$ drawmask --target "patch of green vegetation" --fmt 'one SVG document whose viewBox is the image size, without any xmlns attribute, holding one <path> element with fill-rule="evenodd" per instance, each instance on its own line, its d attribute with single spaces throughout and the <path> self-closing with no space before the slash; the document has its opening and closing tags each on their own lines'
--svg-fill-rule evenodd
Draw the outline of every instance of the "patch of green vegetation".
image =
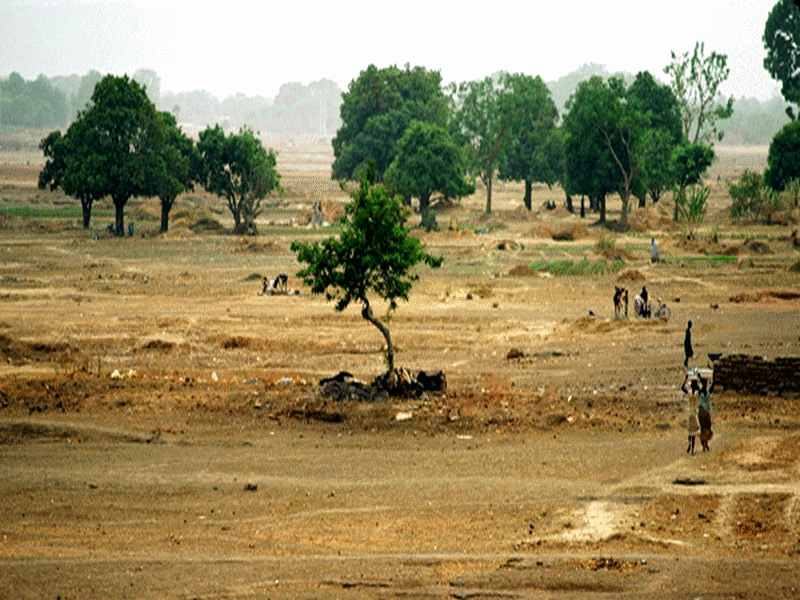
<svg viewBox="0 0 800 600">
<path fill-rule="evenodd" d="M 666 262 L 678 263 L 688 261 L 722 262 L 733 262 L 737 261 L 737 257 L 732 255 L 700 255 L 696 256 L 687 256 L 683 257 L 667 258 Z"/>
<path fill-rule="evenodd" d="M 0 215 L 11 217 L 38 219 L 54 218 L 59 219 L 67 219 L 82 218 L 82 212 L 80 206 L 64 206 L 60 207 L 46 206 L 33 206 L 20 205 L 16 206 L 10 206 L 0 207 Z M 92 217 L 114 217 L 114 211 L 110 209 L 92 209 Z"/>
<path fill-rule="evenodd" d="M 531 269 L 542 272 L 548 272 L 555 276 L 560 276 L 601 275 L 619 272 L 625 265 L 624 261 L 620 260 L 605 260 L 591 261 L 584 257 L 582 260 L 576 262 L 568 259 L 564 259 L 556 261 L 537 261 L 531 265 Z"/>
</svg>

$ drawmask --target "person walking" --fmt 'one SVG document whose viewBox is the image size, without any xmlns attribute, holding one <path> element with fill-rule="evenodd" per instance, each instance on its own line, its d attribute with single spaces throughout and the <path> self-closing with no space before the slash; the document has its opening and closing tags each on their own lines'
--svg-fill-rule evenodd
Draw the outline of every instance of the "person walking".
<svg viewBox="0 0 800 600">
<path fill-rule="evenodd" d="M 691 374 L 688 373 L 680 389 L 687 395 L 687 432 L 688 440 L 687 453 L 694 455 L 695 449 L 696 438 L 701 432 L 701 428 L 698 419 L 698 398 L 697 393 L 699 389 L 697 378 L 693 373 L 693 368 Z M 690 382 L 689 389 L 686 385 Z"/>
<path fill-rule="evenodd" d="M 684 344 L 684 352 L 685 356 L 684 365 L 688 367 L 688 362 L 690 358 L 694 355 L 692 344 L 692 337 L 691 333 L 692 325 L 692 321 L 689 319 L 685 333 Z"/>
<path fill-rule="evenodd" d="M 656 239 L 653 237 L 651 240 L 651 263 L 659 263 L 659 254 L 658 245 Z"/>
<path fill-rule="evenodd" d="M 700 387 L 698 393 L 698 406 L 697 411 L 700 430 L 700 439 L 703 451 L 709 451 L 709 442 L 713 436 L 711 421 L 711 413 L 710 396 L 714 387 L 713 379 L 710 386 L 707 379 L 699 375 L 698 379 L 700 383 Z"/>
</svg>

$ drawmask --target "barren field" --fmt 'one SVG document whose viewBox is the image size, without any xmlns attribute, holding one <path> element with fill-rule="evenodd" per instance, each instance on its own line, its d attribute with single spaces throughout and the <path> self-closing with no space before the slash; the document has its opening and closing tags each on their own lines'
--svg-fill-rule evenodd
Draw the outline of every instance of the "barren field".
<svg viewBox="0 0 800 600">
<path fill-rule="evenodd" d="M 671 200 L 632 213 L 630 230 L 619 234 L 542 204 L 563 199 L 560 191 L 536 187 L 534 211 L 521 210 L 522 187 L 510 184 L 496 189 L 492 217 L 483 216 L 484 192 L 437 211 L 441 232 L 414 232 L 446 262 L 436 271 L 427 270 L 390 322 L 398 367 L 446 373 L 447 392 L 367 401 L 324 395 L 318 381 L 344 370 L 367 382 L 383 370 L 382 337 L 353 306 L 341 314 L 299 284 L 291 240 L 320 239 L 331 232 L 305 226 L 312 202 L 319 200 L 333 217 L 347 198 L 329 177 L 330 149 L 310 144 L 280 150 L 286 196 L 271 203 L 259 224 L 261 236 L 243 239 L 223 232 L 232 225 L 223 201 L 198 192 L 177 200 L 168 234 L 159 235 L 157 200 L 132 200 L 125 215 L 137 234 L 124 240 L 108 236 L 109 202 L 95 205 L 92 230 L 83 231 L 73 200 L 35 188 L 39 165 L 3 155 L 0 174 L 0 598 L 98 599 L 467 598 L 799 598 L 800 583 L 800 398 L 716 391 L 712 397 L 714 432 L 710 453 L 686 454 L 683 341 L 687 319 L 694 321 L 694 366 L 707 366 L 709 353 L 796 356 L 800 353 L 800 256 L 790 237 L 798 223 L 766 227 L 731 223 L 724 183 L 746 168 L 763 168 L 766 149 L 723 149 L 709 179 L 712 195 L 708 218 L 691 242 L 670 220 Z M 614 319 L 612 299 L 615 284 L 665 300 L 672 312 L 670 320 Z M 288 272 L 291 295 L 259 295 L 261 276 Z M 597 272 L 572 275 L 544 271 L 540 266 L 567 260 L 598 265 Z M 657 236 L 663 262 L 650 264 L 650 236 Z M 599 268 L 616 257 L 625 263 L 619 270 Z M 619 219 L 619 206 L 611 201 L 609 219 Z"/>
</svg>

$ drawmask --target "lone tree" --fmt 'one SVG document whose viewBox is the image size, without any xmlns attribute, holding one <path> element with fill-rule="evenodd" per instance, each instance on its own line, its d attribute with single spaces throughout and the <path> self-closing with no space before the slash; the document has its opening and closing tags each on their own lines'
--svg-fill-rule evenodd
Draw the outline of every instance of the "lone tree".
<svg viewBox="0 0 800 600">
<path fill-rule="evenodd" d="M 389 375 L 394 371 L 394 351 L 389 329 L 373 313 L 369 298 L 371 292 L 388 303 L 390 313 L 396 309 L 398 299 L 408 301 L 408 293 L 419 275 L 411 270 L 421 261 L 434 268 L 440 267 L 443 259 L 427 253 L 419 239 L 410 236 L 405 221 L 409 213 L 397 196 L 391 195 L 383 185 L 373 185 L 375 175 L 374 168 L 370 168 L 368 173 L 362 176 L 359 188 L 351 192 L 352 199 L 346 206 L 338 238 L 334 236 L 320 242 L 293 242 L 290 249 L 297 254 L 298 262 L 307 264 L 297 274 L 314 294 L 325 294 L 326 300 L 336 302 L 335 309 L 342 312 L 352 301 L 362 304 L 362 317 L 377 327 L 385 339 L 387 348 L 386 357 Z"/>
<path fill-rule="evenodd" d="M 415 121 L 407 129 L 398 142 L 396 155 L 385 175 L 385 180 L 390 188 L 402 194 L 419 198 L 420 211 L 424 222 L 429 208 L 431 196 L 437 191 L 450 198 L 461 198 L 474 192 L 474 186 L 464 178 L 465 168 L 461 150 L 452 140 L 449 133 L 443 127 L 425 122 Z"/>
<path fill-rule="evenodd" d="M 115 231 L 117 235 L 124 235 L 124 208 L 130 197 L 155 195 L 152 176 L 155 158 L 163 150 L 163 133 L 155 107 L 149 99 L 143 86 L 125 76 L 107 75 L 97 83 L 89 106 L 81 112 L 63 137 L 54 132 L 43 140 L 41 146 L 48 160 L 39 178 L 39 186 L 62 187 L 66 194 L 80 198 L 83 210 L 84 226 L 88 228 L 88 219 L 93 201 L 110 194 L 115 208 Z"/>
<path fill-rule="evenodd" d="M 234 219 L 234 233 L 257 235 L 256 218 L 262 212 L 261 201 L 273 191 L 281 192 L 280 175 L 276 169 L 276 154 L 273 149 L 266 150 L 250 129 L 243 129 L 237 134 L 233 133 L 227 136 L 218 124 L 213 128 L 209 127 L 200 133 L 197 148 L 199 155 L 199 180 L 206 190 L 226 199 L 228 207 Z"/>
<path fill-rule="evenodd" d="M 800 106 L 800 8 L 796 0 L 779 0 L 772 9 L 765 24 L 763 39 L 767 54 L 764 60 L 764 67 L 773 78 L 781 82 L 781 92 L 787 102 Z M 790 105 L 786 110 L 791 119 L 796 119 L 794 111 Z"/>
</svg>

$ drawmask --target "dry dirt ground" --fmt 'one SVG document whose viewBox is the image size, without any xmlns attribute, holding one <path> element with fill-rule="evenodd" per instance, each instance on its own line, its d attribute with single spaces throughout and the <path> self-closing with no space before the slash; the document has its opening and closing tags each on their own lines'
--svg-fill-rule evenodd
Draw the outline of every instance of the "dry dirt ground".
<svg viewBox="0 0 800 600">
<path fill-rule="evenodd" d="M 694 321 L 695 366 L 706 366 L 708 353 L 740 352 L 774 357 L 800 354 L 800 273 L 790 269 L 800 258 L 789 237 L 793 226 L 744 226 L 727 220 L 723 181 L 764 154 L 729 151 L 715 167 L 710 217 L 691 244 L 669 221 L 669 206 L 636 212 L 629 232 L 617 234 L 539 205 L 560 193 L 538 188 L 533 214 L 519 209 L 521 189 L 512 185 L 497 190 L 492 218 L 482 217 L 482 193 L 438 213 L 442 231 L 420 235 L 431 251 L 446 257 L 441 270 L 420 270 L 421 280 L 390 321 L 398 364 L 411 370 L 444 370 L 449 383 L 446 393 L 365 402 L 322 397 L 317 381 L 345 369 L 365 381 L 382 371 L 381 335 L 352 307 L 341 314 L 299 284 L 290 242 L 329 234 L 301 226 L 312 200 L 322 200 L 331 212 L 345 197 L 326 175 L 327 150 L 312 147 L 284 150 L 285 199 L 269 207 L 258 238 L 242 239 L 194 226 L 203 219 L 228 225 L 221 201 L 198 194 L 177 201 L 170 233 L 157 235 L 157 202 L 132 200 L 126 217 L 138 224 L 135 237 L 117 240 L 102 233 L 109 213 L 96 206 L 97 232 L 58 216 L 64 197 L 35 190 L 36 165 L 0 165 L 0 561 L 0 599 L 219 598 L 800 598 L 800 397 L 745 396 L 722 390 L 713 395 L 714 438 L 709 453 L 685 453 L 682 340 L 687 319 Z M 613 319 L 612 291 L 619 283 L 664 299 L 673 311 L 669 321 Z M 543 273 L 530 266 L 565 259 L 598 261 L 600 246 L 626 261 L 622 271 L 574 276 Z M 287 272 L 298 295 L 259 296 L 260 276 Z M 657 235 L 665 262 L 649 263 L 650 235 Z M 554 241 L 551 233 L 567 229 L 573 240 Z"/>
</svg>

